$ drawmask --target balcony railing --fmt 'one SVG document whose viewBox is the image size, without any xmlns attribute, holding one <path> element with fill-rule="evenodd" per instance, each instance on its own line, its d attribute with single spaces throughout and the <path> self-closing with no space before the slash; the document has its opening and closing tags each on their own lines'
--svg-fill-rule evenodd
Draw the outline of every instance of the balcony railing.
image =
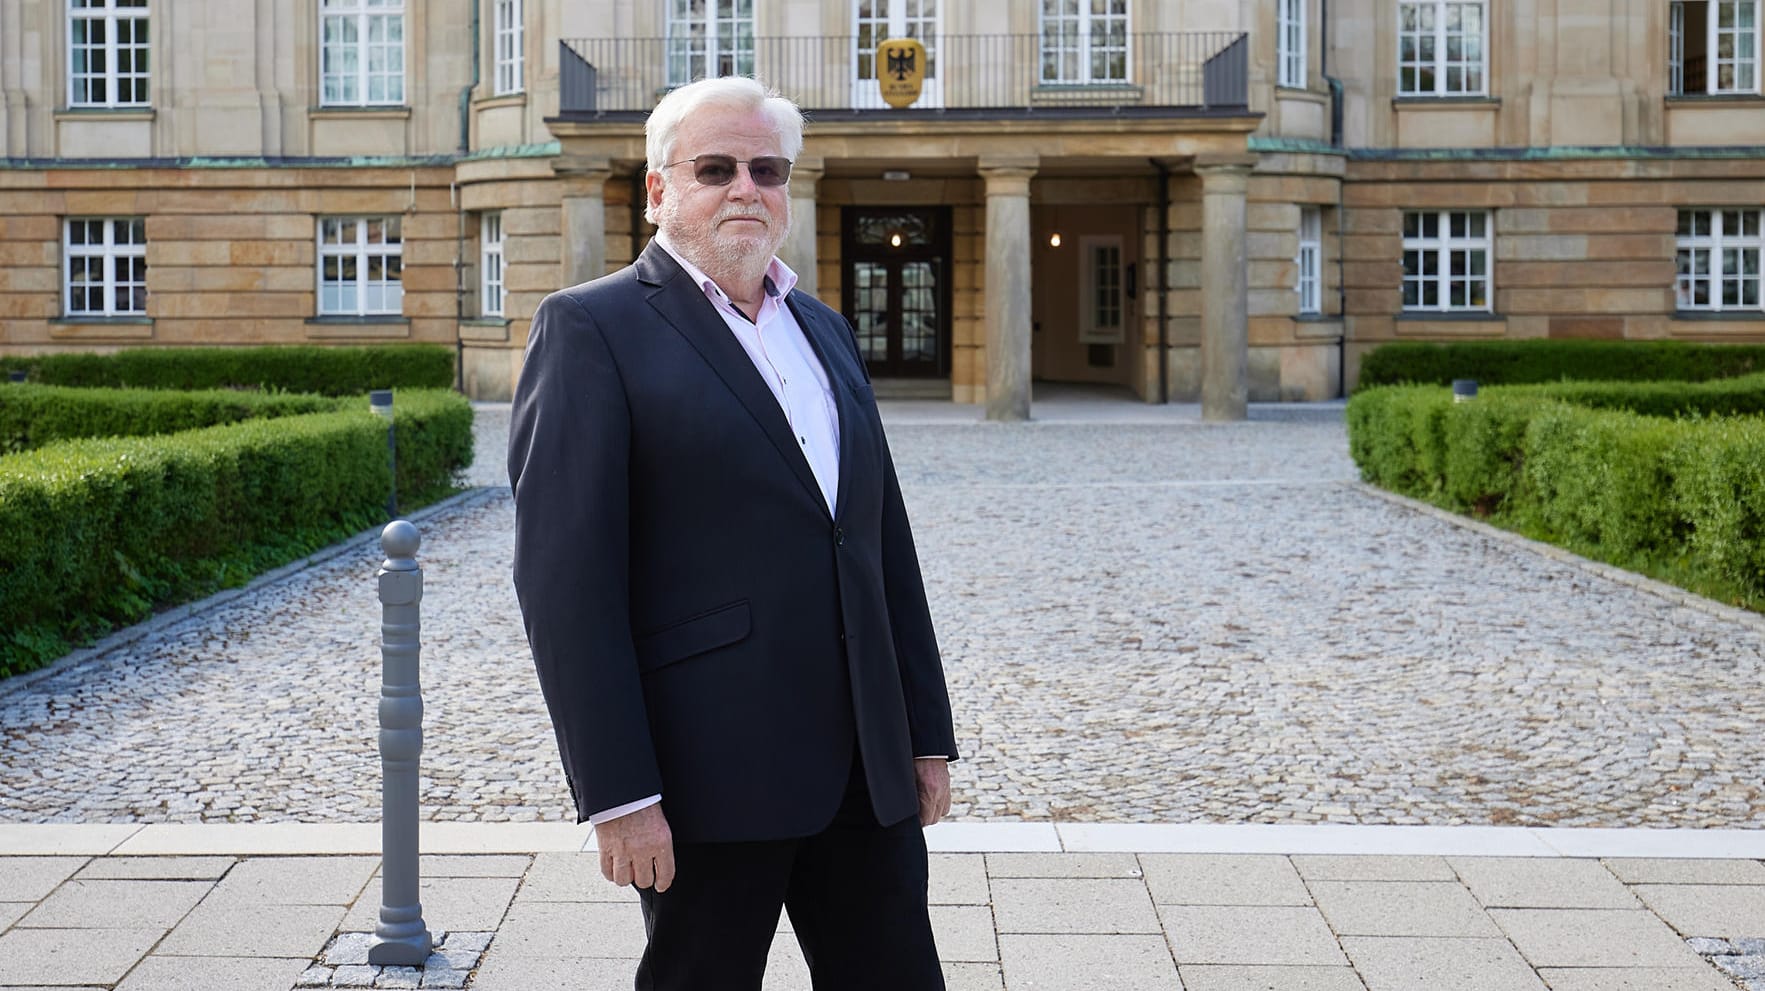
<svg viewBox="0 0 1765 991">
<path fill-rule="evenodd" d="M 905 111 L 892 110 L 881 100 L 875 76 L 877 57 L 859 49 L 853 36 L 755 38 L 750 47 L 707 54 L 690 48 L 693 39 L 627 38 L 561 40 L 560 116 L 564 118 L 643 116 L 670 89 L 708 74 L 750 74 L 765 80 L 822 120 L 848 115 L 941 113 L 977 116 L 1034 113 L 1093 116 L 1103 114 L 1162 116 L 1246 112 L 1248 100 L 1248 48 L 1245 34 L 1236 32 L 1131 33 L 1113 47 L 1055 49 L 1039 35 L 943 35 L 929 40 L 927 74 L 919 101 Z"/>
</svg>

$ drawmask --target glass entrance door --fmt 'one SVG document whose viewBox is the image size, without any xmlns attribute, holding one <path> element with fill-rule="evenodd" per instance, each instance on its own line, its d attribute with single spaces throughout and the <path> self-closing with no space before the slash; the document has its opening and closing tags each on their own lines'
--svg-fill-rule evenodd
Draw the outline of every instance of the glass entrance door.
<svg viewBox="0 0 1765 991">
<path fill-rule="evenodd" d="M 949 346 L 948 211 L 942 208 L 881 210 L 846 208 L 843 219 L 845 249 L 844 310 L 855 326 L 860 349 L 873 376 L 900 378 L 948 376 Z"/>
</svg>

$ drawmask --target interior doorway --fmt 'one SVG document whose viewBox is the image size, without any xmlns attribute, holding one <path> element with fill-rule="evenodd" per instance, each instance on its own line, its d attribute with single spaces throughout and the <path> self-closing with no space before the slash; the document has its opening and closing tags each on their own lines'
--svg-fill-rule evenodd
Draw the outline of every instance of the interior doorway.
<svg viewBox="0 0 1765 991">
<path fill-rule="evenodd" d="M 950 373 L 950 211 L 948 207 L 845 207 L 842 211 L 842 308 L 856 329 L 859 346 L 873 378 L 947 378 Z"/>
</svg>

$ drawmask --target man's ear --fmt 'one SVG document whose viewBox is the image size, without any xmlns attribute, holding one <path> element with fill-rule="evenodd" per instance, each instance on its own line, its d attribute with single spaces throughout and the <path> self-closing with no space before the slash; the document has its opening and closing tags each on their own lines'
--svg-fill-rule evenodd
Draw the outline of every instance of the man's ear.
<svg viewBox="0 0 1765 991">
<path fill-rule="evenodd" d="M 645 182 L 648 205 L 653 208 L 660 205 L 663 197 L 664 179 L 660 173 L 652 171 L 646 173 Z"/>
</svg>

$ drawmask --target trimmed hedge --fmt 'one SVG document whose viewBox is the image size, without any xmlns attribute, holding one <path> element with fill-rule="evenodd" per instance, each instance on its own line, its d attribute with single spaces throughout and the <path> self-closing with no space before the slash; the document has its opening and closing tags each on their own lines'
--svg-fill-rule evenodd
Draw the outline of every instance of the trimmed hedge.
<svg viewBox="0 0 1765 991">
<path fill-rule="evenodd" d="M 58 441 L 82 438 L 164 434 L 256 418 L 269 418 L 340 409 L 340 400 L 313 395 L 248 393 L 220 390 L 181 392 L 166 390 L 91 389 L 23 384 L 0 384 L 0 454 L 17 453 Z"/>
<path fill-rule="evenodd" d="M 82 387 L 195 390 L 218 389 L 246 389 L 346 396 L 384 388 L 446 388 L 454 384 L 454 351 L 446 346 L 430 344 L 399 344 L 372 346 L 328 347 L 300 345 L 196 348 L 135 348 L 109 354 L 69 353 L 0 358 L 0 370 L 26 369 L 29 381 L 42 384 Z"/>
<path fill-rule="evenodd" d="M 1399 342 L 1382 345 L 1367 354 L 1362 361 L 1357 390 L 1396 384 L 1448 385 L 1455 378 L 1471 378 L 1483 385 L 1533 384 L 1565 381 L 1701 381 L 1765 372 L 1765 345 L 1709 344 L 1670 341 L 1517 340 L 1444 343 Z"/>
<path fill-rule="evenodd" d="M 1460 512 L 1469 512 L 1584 555 L 1680 584 L 1705 595 L 1756 608 L 1765 602 L 1765 420 L 1751 416 L 1725 416 L 1720 391 L 1682 385 L 1687 397 L 1672 419 L 1622 409 L 1665 405 L 1659 384 L 1581 389 L 1572 386 L 1496 388 L 1482 392 L 1474 402 L 1454 403 L 1448 390 L 1427 386 L 1386 387 L 1359 393 L 1347 404 L 1351 454 L 1368 482 Z M 1735 408 L 1752 409 L 1757 399 L 1736 393 Z M 1591 395 L 1608 409 L 1579 404 Z"/>
<path fill-rule="evenodd" d="M 117 437 L 64 441 L 0 459 L 0 677 L 26 671 L 55 659 L 76 644 L 147 616 L 154 608 L 200 597 L 341 539 L 383 519 L 389 477 L 385 423 L 362 405 L 358 408 L 241 422 L 152 437 Z M 471 409 L 466 399 L 450 392 L 405 392 L 395 400 L 401 509 L 414 507 L 453 491 L 453 476 L 471 460 Z"/>
</svg>

